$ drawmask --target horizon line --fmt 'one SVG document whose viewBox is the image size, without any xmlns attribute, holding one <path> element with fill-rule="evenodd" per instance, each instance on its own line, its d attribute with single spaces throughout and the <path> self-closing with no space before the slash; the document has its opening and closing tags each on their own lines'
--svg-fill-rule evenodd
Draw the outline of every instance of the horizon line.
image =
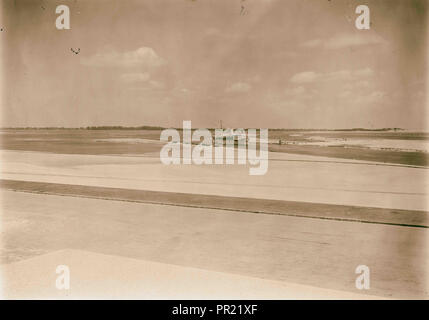
<svg viewBox="0 0 429 320">
<path fill-rule="evenodd" d="M 183 128 L 177 127 L 173 127 L 151 126 L 147 125 L 137 126 L 104 125 L 103 125 L 98 126 L 69 127 L 49 126 L 38 126 L 30 127 L 32 126 L 8 127 L 0 127 L 0 130 L 74 130 L 140 130 L 157 130 L 170 129 L 183 130 Z M 365 128 L 361 127 L 353 127 L 349 128 L 265 128 L 269 130 L 282 131 L 280 130 L 289 131 L 415 131 L 426 132 L 428 131 L 413 129 L 406 129 L 398 127 Z M 232 129 L 230 128 L 205 128 L 209 130 L 222 129 Z M 248 129 L 247 127 L 242 129 Z"/>
</svg>

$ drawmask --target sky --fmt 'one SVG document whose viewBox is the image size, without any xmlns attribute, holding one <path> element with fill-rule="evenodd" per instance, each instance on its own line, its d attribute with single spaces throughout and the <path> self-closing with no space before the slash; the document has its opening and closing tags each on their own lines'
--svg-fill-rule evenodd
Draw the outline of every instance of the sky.
<svg viewBox="0 0 429 320">
<path fill-rule="evenodd" d="M 0 127 L 76 127 L 109 125 L 182 127 L 182 120 L 192 120 L 192 127 L 218 127 L 220 119 L 225 126 L 236 128 L 348 128 L 361 127 L 370 128 L 397 127 L 414 130 L 425 130 L 427 119 L 427 1 L 408 0 L 351 1 L 347 0 L 101 0 L 61 0 L 55 1 L 3 0 L 1 10 L 1 110 Z M 369 5 L 371 24 L 370 30 L 359 30 L 355 27 L 356 7 L 362 4 Z M 56 5 L 67 4 L 70 9 L 70 30 L 56 30 Z"/>
</svg>

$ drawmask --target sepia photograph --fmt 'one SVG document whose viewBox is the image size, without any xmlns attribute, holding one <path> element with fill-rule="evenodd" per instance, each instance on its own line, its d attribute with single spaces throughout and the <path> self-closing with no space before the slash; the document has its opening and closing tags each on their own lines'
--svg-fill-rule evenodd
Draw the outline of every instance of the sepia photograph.
<svg viewBox="0 0 429 320">
<path fill-rule="evenodd" d="M 204 318 L 229 315 L 262 315 L 264 300 L 429 300 L 429 199 L 428 0 L 1 0 L 0 25 L 0 299 L 4 300 L 158 300 L 181 301 L 167 307 L 165 315 Z M 194 301 L 233 301 L 208 306 Z"/>
</svg>

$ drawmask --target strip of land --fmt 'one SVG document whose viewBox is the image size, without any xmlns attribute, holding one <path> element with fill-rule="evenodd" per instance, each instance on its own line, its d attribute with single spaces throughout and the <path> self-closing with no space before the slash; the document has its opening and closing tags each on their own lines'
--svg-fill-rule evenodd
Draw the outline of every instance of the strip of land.
<svg viewBox="0 0 429 320">
<path fill-rule="evenodd" d="M 249 165 L 163 165 L 157 157 L 121 155 L 112 156 L 98 155 L 82 155 L 58 154 L 1 150 L 2 165 L 0 175 L 2 179 L 89 186 L 206 195 L 292 201 L 321 204 L 319 203 L 363 207 L 371 207 L 410 210 L 428 211 L 427 180 L 429 173 L 428 169 L 386 165 L 375 162 L 368 163 L 345 159 L 340 162 L 333 162 L 331 158 L 319 157 L 281 153 L 270 153 L 268 172 L 262 176 L 249 176 Z"/>
<path fill-rule="evenodd" d="M 168 192 L 89 186 L 13 180 L 4 180 L 0 181 L 0 188 L 8 190 L 26 192 L 101 199 L 123 201 L 160 204 L 165 205 L 215 209 L 263 214 L 269 214 L 302 217 L 310 218 L 383 224 L 424 228 L 429 228 L 428 212 L 420 211 L 363 207 L 303 202 L 235 197 Z"/>
<path fill-rule="evenodd" d="M 332 146 L 327 147 L 317 146 L 287 145 L 277 145 L 271 144 L 269 147 L 269 151 L 274 152 L 280 152 L 296 154 L 309 155 L 345 159 L 350 159 L 368 161 L 382 162 L 396 164 L 400 164 L 412 166 L 427 167 L 429 164 L 429 158 L 427 154 L 422 152 L 410 151 L 382 150 L 375 150 L 371 149 L 354 147 Z"/>
</svg>

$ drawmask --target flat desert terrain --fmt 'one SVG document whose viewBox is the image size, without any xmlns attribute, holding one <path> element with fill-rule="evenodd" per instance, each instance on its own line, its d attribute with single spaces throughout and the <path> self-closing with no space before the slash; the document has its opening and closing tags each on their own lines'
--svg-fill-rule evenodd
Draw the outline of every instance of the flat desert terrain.
<svg viewBox="0 0 429 320">
<path fill-rule="evenodd" d="M 67 297 L 47 285 L 55 273 L 44 269 L 56 261 L 71 261 L 81 282 L 86 279 L 87 286 L 78 285 L 70 297 L 94 296 L 127 297 L 210 297 L 297 298 L 374 298 L 428 298 L 428 199 L 427 136 L 423 134 L 389 133 L 370 133 L 306 132 L 270 132 L 269 167 L 266 176 L 248 176 L 248 165 L 163 165 L 159 159 L 159 131 L 98 130 L 7 130 L 2 132 L 1 168 L 2 224 L 2 241 L 1 256 L 5 297 Z M 189 294 L 175 295 L 163 282 L 177 281 L 178 289 L 191 275 L 189 268 L 212 284 L 212 291 L 202 287 L 198 279 L 189 280 Z M 358 290 L 355 286 L 357 265 L 367 265 L 371 271 L 371 290 Z M 112 265 L 91 287 L 87 279 L 93 279 L 94 268 L 85 265 L 85 261 L 100 265 L 113 259 Z M 165 273 L 175 272 L 184 278 L 158 275 L 156 286 L 150 273 L 156 263 L 160 263 Z M 134 282 L 132 276 L 101 284 L 104 278 L 117 277 L 121 268 L 140 274 Z M 411 140 L 412 150 L 405 150 L 403 140 Z M 243 290 L 230 290 L 232 282 Z M 339 138 L 348 145 L 338 145 Z M 145 292 L 135 289 L 146 286 Z"/>
</svg>

